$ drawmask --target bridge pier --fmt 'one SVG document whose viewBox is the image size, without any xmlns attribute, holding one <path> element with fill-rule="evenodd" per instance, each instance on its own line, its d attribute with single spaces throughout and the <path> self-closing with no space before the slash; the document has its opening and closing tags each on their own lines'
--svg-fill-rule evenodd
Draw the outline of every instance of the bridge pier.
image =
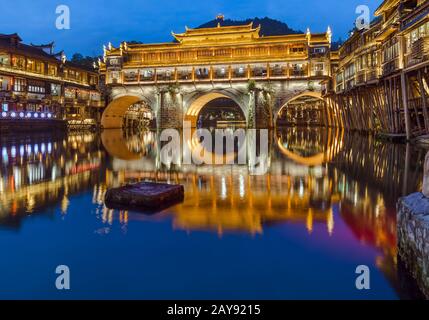
<svg viewBox="0 0 429 320">
<path fill-rule="evenodd" d="M 158 118 L 158 128 L 163 129 L 168 129 L 170 128 L 179 129 L 183 128 L 183 116 L 184 118 L 183 109 L 183 98 L 181 94 L 171 90 L 163 91 L 159 93 L 158 101 L 159 101 L 158 115 L 157 120 Z"/>
<path fill-rule="evenodd" d="M 256 89 L 254 93 L 254 97 L 253 102 L 251 106 L 253 108 L 255 117 L 255 123 L 254 127 L 257 129 L 268 129 L 273 128 L 273 100 L 272 93 L 264 90 L 260 90 Z"/>
</svg>

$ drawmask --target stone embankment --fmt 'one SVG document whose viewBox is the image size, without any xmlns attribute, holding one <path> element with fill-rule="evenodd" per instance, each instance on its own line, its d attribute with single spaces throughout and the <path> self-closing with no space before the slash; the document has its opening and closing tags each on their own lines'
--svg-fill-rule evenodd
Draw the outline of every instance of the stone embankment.
<svg viewBox="0 0 429 320">
<path fill-rule="evenodd" d="M 429 152 L 425 160 L 423 189 L 421 193 L 415 193 L 403 198 L 398 201 L 398 239 L 399 253 L 407 268 L 416 280 L 420 288 L 429 300 Z"/>
</svg>

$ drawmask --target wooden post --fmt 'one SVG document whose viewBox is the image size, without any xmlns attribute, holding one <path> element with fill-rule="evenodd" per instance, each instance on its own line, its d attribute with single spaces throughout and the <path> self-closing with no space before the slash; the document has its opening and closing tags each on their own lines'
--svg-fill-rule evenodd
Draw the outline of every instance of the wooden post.
<svg viewBox="0 0 429 320">
<path fill-rule="evenodd" d="M 401 72 L 401 83 L 402 99 L 405 115 L 406 140 L 410 140 L 411 136 L 410 129 L 410 119 L 408 107 L 408 102 L 407 85 L 407 81 L 405 72 Z"/>
<path fill-rule="evenodd" d="M 422 106 L 424 118 L 425 127 L 426 133 L 429 133 L 429 117 L 427 107 L 427 102 L 425 90 L 422 77 L 421 70 L 419 70 L 418 73 L 418 78 L 420 91 L 422 102 Z"/>
</svg>

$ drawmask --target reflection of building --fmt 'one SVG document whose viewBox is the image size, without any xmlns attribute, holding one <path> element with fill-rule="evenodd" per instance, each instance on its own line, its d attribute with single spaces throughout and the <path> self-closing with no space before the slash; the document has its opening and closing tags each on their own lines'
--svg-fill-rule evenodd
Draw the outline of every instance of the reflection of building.
<svg viewBox="0 0 429 320">
<path fill-rule="evenodd" d="M 55 138 L 35 137 L 30 140 L 17 138 L 14 143 L 0 144 L 1 155 L 0 178 L 0 224 L 11 225 L 16 225 L 24 215 L 61 203 L 62 212 L 67 212 L 68 198 L 72 194 L 86 190 L 91 190 L 92 186 L 98 181 L 98 171 L 102 165 L 103 154 L 94 146 L 95 140 L 93 134 L 70 136 L 66 138 Z"/>
<path fill-rule="evenodd" d="M 98 73 L 93 69 L 67 62 L 63 53 L 54 54 L 54 43 L 39 46 L 23 44 L 21 38 L 16 34 L 0 36 L 0 127 L 2 121 L 41 121 L 68 120 L 75 124 L 89 123 L 99 119 L 99 111 L 102 106 L 102 99 L 98 89 Z"/>
<path fill-rule="evenodd" d="M 172 213 L 174 227 L 188 231 L 199 230 L 208 230 L 218 232 L 219 234 L 233 232 L 244 232 L 253 234 L 262 233 L 264 225 L 273 223 L 288 222 L 302 222 L 310 233 L 315 222 L 326 223 L 327 232 L 333 232 L 334 224 L 331 204 L 338 202 L 338 197 L 331 194 L 329 183 L 323 182 L 323 178 L 311 177 L 272 176 L 250 177 L 246 171 L 239 174 L 240 169 L 232 176 L 227 174 L 229 167 L 219 167 L 206 174 L 198 174 L 192 172 L 172 174 L 160 172 L 146 172 L 129 170 L 119 175 L 107 174 L 112 180 L 106 183 L 122 184 L 126 181 L 146 180 L 165 181 L 172 181 L 185 184 L 185 202 L 168 211 Z"/>
</svg>

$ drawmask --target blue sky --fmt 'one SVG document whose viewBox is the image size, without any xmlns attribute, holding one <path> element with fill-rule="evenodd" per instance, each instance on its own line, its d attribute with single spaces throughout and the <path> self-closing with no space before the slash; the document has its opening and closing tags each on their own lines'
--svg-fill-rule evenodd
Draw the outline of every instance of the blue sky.
<svg viewBox="0 0 429 320">
<path fill-rule="evenodd" d="M 69 57 L 75 52 L 80 52 L 86 55 L 96 55 L 101 54 L 102 45 L 110 41 L 115 45 L 122 41 L 138 40 L 146 43 L 167 41 L 171 40 L 171 31 L 183 32 L 185 26 L 195 27 L 214 18 L 219 13 L 223 13 L 226 18 L 241 19 L 266 16 L 286 22 L 291 28 L 304 30 L 309 26 L 313 32 L 324 32 L 329 24 L 333 28 L 334 39 L 341 37 L 345 39 L 356 17 L 355 10 L 358 5 L 368 5 L 372 14 L 382 0 L 229 0 L 200 1 L 196 0 L 125 0 L 120 1 L 100 0 L 32 0 L 15 0 L 1 8 L 0 33 L 19 33 L 26 43 L 47 43 L 55 40 L 57 50 L 64 49 Z M 56 15 L 55 11 L 57 6 L 63 4 L 69 6 L 71 11 L 71 30 L 56 30 L 55 25 Z"/>
</svg>

